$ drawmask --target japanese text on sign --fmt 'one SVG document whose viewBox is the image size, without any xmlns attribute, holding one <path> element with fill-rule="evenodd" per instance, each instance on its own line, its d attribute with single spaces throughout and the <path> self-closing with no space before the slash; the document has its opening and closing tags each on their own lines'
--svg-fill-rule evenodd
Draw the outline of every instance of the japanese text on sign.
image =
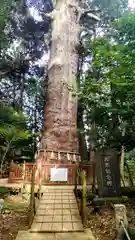
<svg viewBox="0 0 135 240">
<path fill-rule="evenodd" d="M 108 187 L 111 187 L 112 185 L 112 179 L 111 172 L 110 168 L 111 170 L 110 162 L 108 157 L 107 155 L 104 159 L 105 168 L 106 178 L 106 183 Z"/>
</svg>

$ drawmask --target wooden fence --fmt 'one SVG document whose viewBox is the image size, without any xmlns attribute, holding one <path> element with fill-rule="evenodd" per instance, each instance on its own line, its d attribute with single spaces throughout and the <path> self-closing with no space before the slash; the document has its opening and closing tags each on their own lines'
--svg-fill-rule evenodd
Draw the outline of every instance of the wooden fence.
<svg viewBox="0 0 135 240">
<path fill-rule="evenodd" d="M 75 180 L 76 169 L 85 170 L 86 172 L 86 176 L 87 184 L 92 184 L 93 182 L 93 165 L 91 164 L 43 164 L 41 168 L 41 170 L 40 174 L 38 170 L 36 172 L 36 176 L 35 181 L 36 179 L 36 184 L 39 184 L 40 180 L 41 177 L 42 181 L 42 184 L 64 184 L 64 182 L 52 182 L 51 179 L 51 168 L 67 168 L 68 170 L 68 182 L 67 180 L 66 184 L 70 185 L 74 184 Z M 38 165 L 31 163 L 26 163 L 24 169 L 23 164 L 13 164 L 11 165 L 9 177 L 8 182 L 11 183 L 16 183 L 24 181 L 26 183 L 30 183 L 31 181 L 32 170 L 34 166 L 37 170 L 38 168 Z M 81 179 L 79 179 L 80 183 L 79 181 L 78 184 L 81 184 Z"/>
</svg>

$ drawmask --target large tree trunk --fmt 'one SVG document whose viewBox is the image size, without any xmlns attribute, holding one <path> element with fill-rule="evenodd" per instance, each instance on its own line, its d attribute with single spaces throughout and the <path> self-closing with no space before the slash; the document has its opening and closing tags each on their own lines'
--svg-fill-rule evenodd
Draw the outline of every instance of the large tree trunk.
<svg viewBox="0 0 135 240">
<path fill-rule="evenodd" d="M 81 159 L 81 161 L 88 161 L 88 154 L 86 141 L 85 137 L 84 128 L 84 124 L 83 117 L 84 111 L 84 107 L 82 103 L 81 98 L 78 102 L 78 108 L 77 113 L 78 111 L 77 120 L 78 133 L 79 145 L 79 151 Z M 84 55 L 83 53 L 82 55 L 82 52 L 79 55 L 78 67 L 77 72 L 77 79 L 78 89 L 80 90 L 81 77 L 83 72 Z M 81 40 L 80 42 L 80 46 L 81 50 L 82 50 L 81 46 L 82 46 Z"/>
<path fill-rule="evenodd" d="M 80 100 L 78 103 L 78 116 L 77 120 L 78 130 L 79 148 L 79 152 L 81 157 L 81 161 L 88 161 L 88 154 L 86 142 L 84 130 L 84 126 L 83 117 L 84 110 L 82 106 Z"/>
<path fill-rule="evenodd" d="M 76 81 L 78 58 L 77 48 L 79 44 L 79 36 L 80 30 L 78 18 L 79 12 L 79 6 L 80 0 L 57 0 L 56 7 L 52 15 L 53 19 L 52 28 L 52 33 L 51 46 L 50 59 L 48 69 L 48 97 L 47 102 L 45 108 L 45 117 L 44 134 L 42 144 L 42 148 L 54 151 L 78 152 L 77 124 L 77 99 L 75 95 L 71 90 L 72 87 L 76 90 L 77 86 Z"/>
</svg>

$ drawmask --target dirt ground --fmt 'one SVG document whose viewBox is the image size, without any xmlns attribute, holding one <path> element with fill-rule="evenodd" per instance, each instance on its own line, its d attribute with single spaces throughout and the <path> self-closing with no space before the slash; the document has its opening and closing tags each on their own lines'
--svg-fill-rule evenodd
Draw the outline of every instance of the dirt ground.
<svg viewBox="0 0 135 240">
<path fill-rule="evenodd" d="M 91 228 L 92 231 L 94 236 L 95 236 L 96 240 L 112 240 L 116 239 L 115 223 L 114 212 L 111 208 L 105 207 L 100 207 L 100 208 L 97 213 L 93 209 L 89 209 L 88 219 L 87 226 Z"/>
<path fill-rule="evenodd" d="M 14 210 L 7 214 L 4 214 L 4 215 L 0 217 L 0 239 L 3 240 L 11 240 L 15 239 L 19 229 L 23 229 L 23 230 L 27 229 L 27 212 L 17 212 Z"/>
<path fill-rule="evenodd" d="M 21 202 L 19 197 L 16 197 L 16 196 L 6 200 L 6 206 L 4 211 L 1 215 L 0 213 L 0 240 L 13 240 L 15 239 L 18 232 L 18 230 L 27 230 L 28 226 L 28 208 L 25 202 Z"/>
<path fill-rule="evenodd" d="M 112 207 L 110 206 L 99 206 L 95 213 L 95 211 L 94 208 L 90 208 L 89 206 L 88 213 L 88 217 L 87 226 L 90 227 L 93 234 L 96 239 L 97 240 L 115 240 L 116 238 L 115 220 L 114 211 Z M 124 204 L 126 205 L 128 221 L 129 222 L 129 226 L 135 228 L 135 204 L 130 202 L 131 203 Z"/>
<path fill-rule="evenodd" d="M 90 227 L 94 236 L 96 240 L 115 240 L 116 238 L 115 225 L 114 210 L 110 207 L 103 207 L 103 206 L 96 209 L 96 213 L 94 209 L 95 208 L 89 208 L 88 211 L 88 216 L 87 227 Z M 1 217 L 0 215 L 0 240 L 14 240 L 16 237 L 18 230 L 27 230 L 28 226 L 28 211 L 27 207 L 22 209 L 7 210 Z M 135 227 L 135 205 L 134 205 L 130 203 L 126 204 L 128 220 L 131 227 Z"/>
<path fill-rule="evenodd" d="M 0 240 L 14 240 L 16 237 L 18 230 L 27 230 L 28 228 L 28 204 L 26 201 L 22 201 L 20 197 L 18 196 L 11 196 L 6 199 L 6 205 L 7 203 L 6 209 L 4 213 L 0 215 Z M 116 238 L 115 226 L 114 209 L 110 206 L 100 206 L 95 208 L 91 206 L 87 209 L 88 217 L 87 226 L 91 229 L 94 236 L 96 240 L 115 240 Z M 129 203 L 125 203 L 127 211 L 127 215 L 129 224 L 129 226 L 135 228 L 135 202 L 131 201 L 127 202 Z"/>
</svg>

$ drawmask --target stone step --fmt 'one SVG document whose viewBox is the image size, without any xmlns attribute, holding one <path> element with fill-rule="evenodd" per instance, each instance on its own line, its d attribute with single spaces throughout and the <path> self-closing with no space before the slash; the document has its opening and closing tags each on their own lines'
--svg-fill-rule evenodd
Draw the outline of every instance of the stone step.
<svg viewBox="0 0 135 240">
<path fill-rule="evenodd" d="M 39 203 L 39 204 L 33 223 L 31 227 L 30 232 L 42 233 L 49 232 L 79 232 L 84 231 L 81 219 L 79 212 L 77 203 L 73 190 L 68 191 L 61 189 L 54 189 L 56 190 L 52 191 L 51 192 L 49 188 L 43 195 Z"/>
<path fill-rule="evenodd" d="M 40 233 L 41 231 L 41 233 L 46 232 L 79 232 L 77 231 L 81 232 L 84 231 L 83 226 L 81 222 L 82 221 L 74 222 L 76 221 L 70 222 L 64 222 L 60 221 L 62 222 L 44 222 L 40 223 L 34 222 L 33 223 L 31 227 L 30 232 L 36 232 Z"/>
<path fill-rule="evenodd" d="M 67 232 L 61 233 L 32 233 L 29 231 L 19 231 L 17 235 L 16 240 L 68 240 L 72 239 L 77 240 L 95 240 L 95 239 L 92 234 L 90 230 L 88 233 L 82 232 L 71 232 L 65 233 Z"/>
</svg>

